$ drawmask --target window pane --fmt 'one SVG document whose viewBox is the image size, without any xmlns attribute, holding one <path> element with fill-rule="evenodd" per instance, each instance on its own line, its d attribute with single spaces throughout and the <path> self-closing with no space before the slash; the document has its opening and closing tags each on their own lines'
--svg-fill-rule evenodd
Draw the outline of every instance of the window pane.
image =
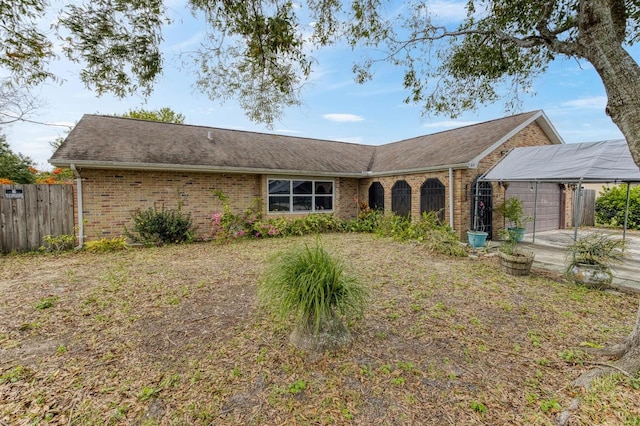
<svg viewBox="0 0 640 426">
<path fill-rule="evenodd" d="M 332 201 L 332 197 L 330 196 L 316 196 L 316 210 L 333 210 Z"/>
<path fill-rule="evenodd" d="M 315 184 L 315 193 L 318 194 L 333 194 L 333 182 L 327 181 L 316 181 Z"/>
<path fill-rule="evenodd" d="M 296 211 L 311 211 L 312 207 L 312 197 L 310 196 L 294 196 L 293 199 L 293 210 Z"/>
<path fill-rule="evenodd" d="M 312 182 L 310 181 L 293 181 L 293 193 L 296 194 L 312 194 Z"/>
<path fill-rule="evenodd" d="M 290 196 L 269 196 L 269 211 L 290 211 Z"/>
<path fill-rule="evenodd" d="M 269 194 L 290 194 L 290 180 L 269 180 Z"/>
</svg>

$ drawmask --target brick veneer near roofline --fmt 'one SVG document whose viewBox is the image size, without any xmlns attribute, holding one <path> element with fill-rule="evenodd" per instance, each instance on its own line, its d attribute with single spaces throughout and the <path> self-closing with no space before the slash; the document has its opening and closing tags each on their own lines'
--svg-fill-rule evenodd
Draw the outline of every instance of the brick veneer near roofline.
<svg viewBox="0 0 640 426">
<path fill-rule="evenodd" d="M 262 211 L 266 211 L 267 175 L 219 173 L 144 171 L 84 169 L 79 171 L 83 181 L 83 204 L 84 234 L 87 240 L 119 236 L 123 234 L 125 226 L 130 226 L 132 213 L 138 208 L 145 209 L 155 204 L 158 208 L 177 208 L 180 201 L 184 212 L 190 212 L 198 229 L 198 237 L 207 239 L 210 235 L 210 220 L 212 212 L 221 210 L 221 204 L 212 191 L 220 190 L 229 197 L 231 207 L 238 214 L 255 203 L 256 198 L 260 200 Z M 350 178 L 335 178 L 335 214 L 344 219 L 357 217 L 357 204 L 353 201 L 356 194 L 360 200 L 367 201 L 369 185 L 374 181 L 381 182 L 385 191 L 385 205 L 388 213 L 391 208 L 391 188 L 396 180 L 406 180 L 412 188 L 412 218 L 420 217 L 420 187 L 427 178 L 437 178 L 445 187 L 445 220 L 449 222 L 450 194 L 448 170 L 360 179 Z M 454 228 L 463 240 L 470 223 L 470 210 L 467 192 L 474 178 L 499 160 L 510 148 L 542 145 L 551 143 L 539 125 L 534 122 L 523 129 L 484 158 L 476 169 L 453 169 L 453 186 Z M 501 203 L 504 197 L 504 192 L 494 183 L 494 205 Z M 494 230 L 502 227 L 502 219 L 494 215 Z M 570 207 L 564 210 L 570 212 Z"/>
</svg>

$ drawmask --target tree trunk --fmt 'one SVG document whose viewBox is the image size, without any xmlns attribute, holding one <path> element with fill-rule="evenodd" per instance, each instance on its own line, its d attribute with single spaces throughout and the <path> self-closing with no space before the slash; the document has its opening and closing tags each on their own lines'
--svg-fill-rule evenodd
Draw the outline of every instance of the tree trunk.
<svg viewBox="0 0 640 426">
<path fill-rule="evenodd" d="M 624 42 L 624 26 L 626 22 L 624 0 L 581 0 L 580 5 L 580 18 L 578 43 L 580 47 L 579 55 L 590 62 L 595 68 L 602 80 L 608 97 L 607 113 L 625 136 L 635 163 L 640 166 L 640 67 L 622 46 Z M 625 341 L 621 358 L 613 364 L 614 368 L 606 368 L 585 373 L 574 383 L 579 386 L 587 386 L 593 378 L 621 370 L 635 378 L 640 370 L 640 308 L 639 308 L 634 328 Z"/>
<path fill-rule="evenodd" d="M 640 166 L 640 67 L 623 47 L 624 39 L 621 35 L 620 25 L 626 23 L 624 4 L 621 9 L 613 6 L 618 3 L 614 0 L 582 0 L 578 42 L 580 49 L 578 55 L 589 61 L 595 68 L 602 80 L 608 97 L 607 113 L 625 136 L 635 163 Z"/>
</svg>

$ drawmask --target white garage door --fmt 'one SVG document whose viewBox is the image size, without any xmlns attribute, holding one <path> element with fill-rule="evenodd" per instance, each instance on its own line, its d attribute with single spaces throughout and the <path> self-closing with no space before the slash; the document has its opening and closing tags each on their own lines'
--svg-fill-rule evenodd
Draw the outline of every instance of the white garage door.
<svg viewBox="0 0 640 426">
<path fill-rule="evenodd" d="M 538 187 L 536 223 L 536 232 L 559 229 L 561 224 L 561 202 L 562 192 L 560 186 L 555 183 L 539 183 Z M 511 182 L 506 192 L 506 197 L 517 197 L 523 201 L 525 211 L 527 215 L 534 216 L 535 193 L 535 183 Z M 533 222 L 527 223 L 527 232 L 533 232 Z"/>
</svg>

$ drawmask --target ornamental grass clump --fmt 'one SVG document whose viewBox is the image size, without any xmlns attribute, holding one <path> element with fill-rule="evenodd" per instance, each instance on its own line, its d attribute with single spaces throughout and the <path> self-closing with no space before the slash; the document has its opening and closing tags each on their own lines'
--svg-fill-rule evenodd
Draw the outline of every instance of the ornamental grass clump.
<svg viewBox="0 0 640 426">
<path fill-rule="evenodd" d="M 305 245 L 282 253 L 278 256 L 263 277 L 259 290 L 259 296 L 261 305 L 272 312 L 281 320 L 294 319 L 294 329 L 290 336 L 293 344 L 302 349 L 314 352 L 323 352 L 327 350 L 334 350 L 347 345 L 351 340 L 349 331 L 344 321 L 361 316 L 366 303 L 367 291 L 355 278 L 346 274 L 342 263 L 329 255 L 317 242 L 314 246 Z"/>
</svg>

